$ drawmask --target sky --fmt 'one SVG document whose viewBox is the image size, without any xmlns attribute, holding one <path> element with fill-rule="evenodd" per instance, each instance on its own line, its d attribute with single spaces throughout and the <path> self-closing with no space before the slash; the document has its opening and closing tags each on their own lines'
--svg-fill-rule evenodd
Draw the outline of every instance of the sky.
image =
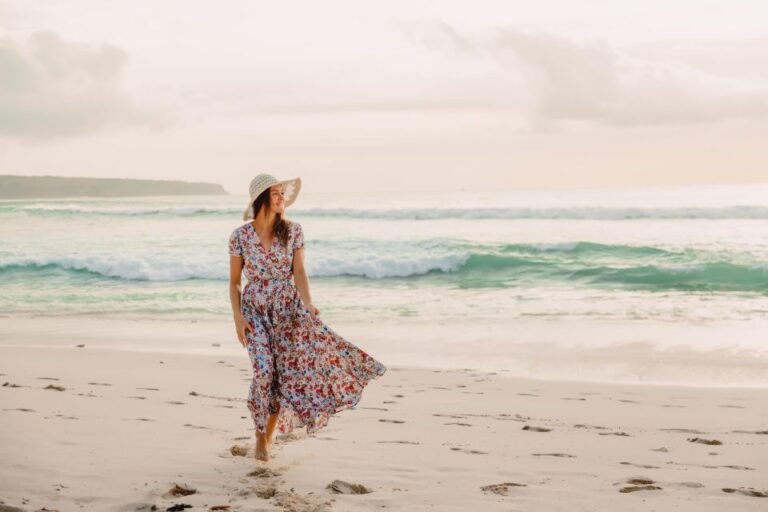
<svg viewBox="0 0 768 512">
<path fill-rule="evenodd" d="M 439 191 L 768 182 L 768 2 L 761 0 L 653 0 L 421 1 L 417 0 L 292 2 L 234 1 L 0 0 L 0 174 L 175 179 L 221 183 L 230 193 L 245 194 L 250 178 L 265 171 L 281 179 L 303 177 L 303 188 L 318 192 Z"/>
</svg>

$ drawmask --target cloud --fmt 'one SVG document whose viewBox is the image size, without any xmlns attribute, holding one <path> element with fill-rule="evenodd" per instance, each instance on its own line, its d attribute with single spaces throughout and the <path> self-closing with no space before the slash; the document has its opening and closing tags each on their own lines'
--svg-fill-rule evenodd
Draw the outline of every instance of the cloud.
<svg viewBox="0 0 768 512">
<path fill-rule="evenodd" d="M 128 59 L 127 54 L 119 48 L 107 45 L 97 47 L 65 41 L 54 32 L 37 32 L 30 35 L 24 45 L 7 38 L 0 38 L 0 133 L 0 137 L 39 139 L 80 135 L 100 131 L 111 127 L 131 125 L 160 126 L 166 121 L 160 112 L 144 110 L 136 106 L 129 95 L 122 90 L 121 76 Z"/>
<path fill-rule="evenodd" d="M 442 23 L 437 23 L 414 34 L 416 25 L 410 25 L 408 34 L 418 42 L 432 48 L 439 47 L 455 54 L 457 58 L 481 58 L 494 60 L 503 72 L 520 75 L 525 91 L 509 91 L 510 97 L 517 98 L 517 105 L 537 126 L 564 120 L 588 121 L 606 125 L 667 125 L 715 122 L 738 117 L 768 117 L 768 81 L 753 77 L 724 77 L 700 70 L 683 62 L 669 59 L 644 60 L 626 55 L 602 41 L 579 41 L 544 32 L 534 32 L 501 28 L 485 39 L 469 37 Z"/>
</svg>

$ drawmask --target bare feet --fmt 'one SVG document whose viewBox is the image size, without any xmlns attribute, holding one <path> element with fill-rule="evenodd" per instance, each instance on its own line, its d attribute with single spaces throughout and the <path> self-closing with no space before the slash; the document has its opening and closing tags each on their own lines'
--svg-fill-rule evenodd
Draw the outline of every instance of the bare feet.
<svg viewBox="0 0 768 512">
<path fill-rule="evenodd" d="M 266 434 L 256 434 L 256 442 L 255 453 L 254 455 L 257 460 L 266 461 L 270 460 L 270 450 L 272 445 L 271 441 L 266 441 Z"/>
<path fill-rule="evenodd" d="M 270 456 L 267 450 L 263 449 L 256 448 L 255 453 L 255 458 L 262 461 L 266 462 L 269 460 Z"/>
</svg>

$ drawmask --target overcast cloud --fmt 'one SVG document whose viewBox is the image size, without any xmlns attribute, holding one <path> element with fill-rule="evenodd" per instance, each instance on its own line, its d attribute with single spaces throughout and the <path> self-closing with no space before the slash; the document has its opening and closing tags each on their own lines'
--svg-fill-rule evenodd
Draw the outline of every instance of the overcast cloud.
<svg viewBox="0 0 768 512">
<path fill-rule="evenodd" d="M 396 0 L 380 3 L 338 0 L 280 3 L 252 0 L 220 2 L 96 0 L 0 0 L 0 173 L 118 176 L 215 181 L 239 192 L 256 172 L 303 176 L 308 190 L 394 190 L 406 179 L 412 189 L 473 187 L 497 188 L 766 181 L 768 124 L 768 4 L 762 1 L 698 0 L 537 0 L 432 1 Z"/>
<path fill-rule="evenodd" d="M 128 60 L 127 53 L 111 45 L 91 45 L 63 40 L 57 33 L 49 31 L 30 33 L 26 41 L 19 43 L 7 38 L 0 39 L 0 136 L 39 138 L 51 138 L 87 134 L 122 125 L 160 125 L 162 119 L 159 113 L 152 113 L 137 107 L 123 88 L 121 80 L 123 70 Z"/>
</svg>

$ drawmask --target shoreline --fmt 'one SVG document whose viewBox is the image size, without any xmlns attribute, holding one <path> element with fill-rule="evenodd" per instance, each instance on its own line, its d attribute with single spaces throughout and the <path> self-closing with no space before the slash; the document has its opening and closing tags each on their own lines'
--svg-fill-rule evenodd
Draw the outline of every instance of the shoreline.
<svg viewBox="0 0 768 512">
<path fill-rule="evenodd" d="M 394 323 L 344 323 L 325 319 L 332 329 L 388 366 L 418 369 L 459 369 L 469 367 L 479 371 L 504 373 L 511 377 L 560 382 L 735 389 L 768 389 L 768 351 L 759 339 L 760 327 L 744 323 L 696 326 L 682 325 L 634 326 L 629 324 L 605 322 L 588 323 L 563 321 L 491 323 L 433 323 L 423 320 Z M 196 320 L 99 317 L 87 316 L 0 316 L 0 347 L 74 347 L 83 343 L 86 347 L 135 352 L 241 357 L 247 355 L 235 336 L 230 318 Z M 676 339 L 676 345 L 657 343 L 657 340 Z M 739 345 L 729 341 L 751 336 Z M 621 331 L 622 338 L 613 337 Z"/>
</svg>

